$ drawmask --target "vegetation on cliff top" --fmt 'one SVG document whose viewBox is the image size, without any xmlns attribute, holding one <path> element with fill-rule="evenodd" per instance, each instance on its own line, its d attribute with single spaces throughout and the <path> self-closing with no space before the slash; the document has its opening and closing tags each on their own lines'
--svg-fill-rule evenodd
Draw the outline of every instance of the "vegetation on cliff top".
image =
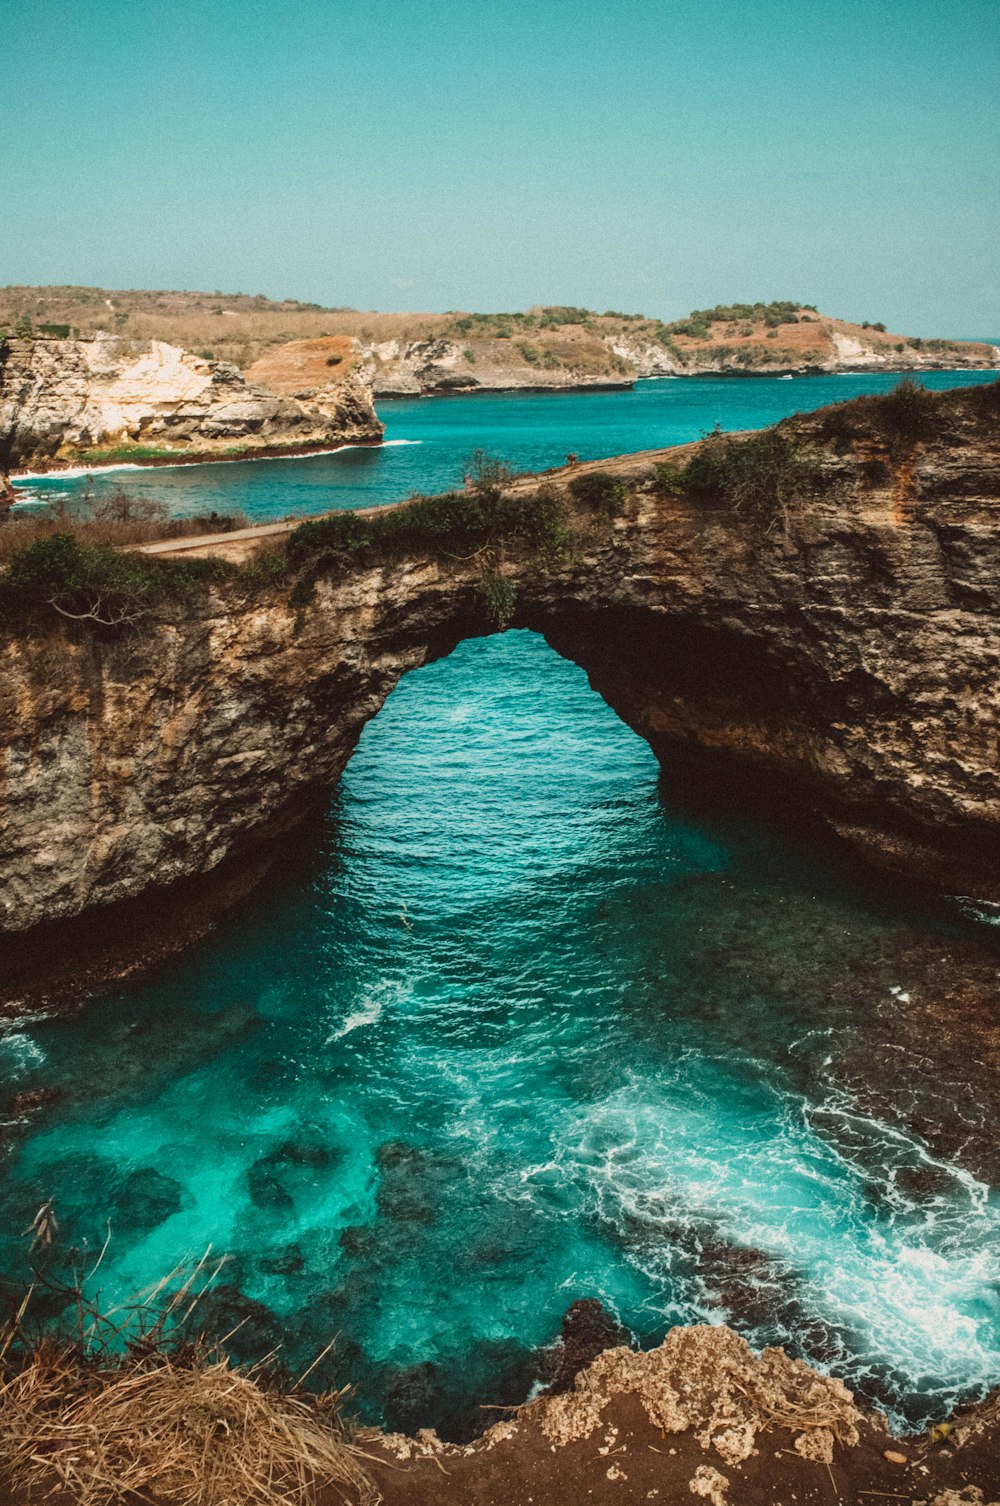
<svg viewBox="0 0 1000 1506">
<path fill-rule="evenodd" d="M 162 561 L 142 554 L 123 552 L 128 546 L 156 540 L 230 531 L 248 524 L 243 515 L 212 513 L 173 519 L 163 503 L 133 496 L 118 486 L 108 496 L 96 502 L 87 497 L 74 506 L 60 498 L 44 513 L 8 517 L 0 527 L 0 564 L 8 567 L 0 577 L 0 631 L 46 628 L 61 620 L 116 630 L 136 622 L 164 604 L 185 600 L 199 587 L 240 573 L 221 560 Z"/>
<path fill-rule="evenodd" d="M 658 481 L 668 493 L 707 503 L 722 503 L 741 513 L 745 512 L 770 523 L 780 516 L 786 517 L 790 502 L 809 494 L 815 486 L 819 472 L 817 463 L 784 434 L 773 428 L 745 438 L 729 436 L 717 429 L 706 437 L 697 451 L 685 465 L 662 464 L 656 467 Z"/>
<path fill-rule="evenodd" d="M 898 458 L 916 445 L 947 435 L 958 412 L 968 413 L 972 418 L 989 422 L 1000 416 L 1000 381 L 963 391 L 960 408 L 956 409 L 953 392 L 933 393 L 911 379 L 905 378 L 885 394 L 864 395 L 820 411 L 820 437 L 843 449 L 862 439 L 875 439 L 885 445 L 891 457 Z"/>
<path fill-rule="evenodd" d="M 233 567 L 220 560 L 161 561 L 143 554 L 123 552 L 105 545 L 86 545 L 71 533 L 61 532 L 28 545 L 15 556 L 0 581 L 0 626 L 10 628 L 50 625 L 59 619 L 115 630 L 134 623 L 165 604 L 189 597 L 196 587 L 234 575 Z"/>
<path fill-rule="evenodd" d="M 60 620 L 104 630 L 123 629 L 218 582 L 241 582 L 249 589 L 289 582 L 293 606 L 305 607 L 319 578 L 421 552 L 445 561 L 478 561 L 481 591 L 489 619 L 501 629 L 511 622 L 517 589 L 505 566 L 510 553 L 543 568 L 565 554 L 571 540 L 571 520 L 564 491 L 549 482 L 527 490 L 504 464 L 479 451 L 472 459 L 464 490 L 433 496 L 417 496 L 400 506 L 363 513 L 345 511 L 302 523 L 278 547 L 261 551 L 240 568 L 219 559 L 165 559 L 121 551 L 123 546 L 152 539 L 246 526 L 244 517 L 213 514 L 193 519 L 170 519 L 161 506 L 137 501 L 121 490 L 82 516 L 58 507 L 52 515 L 5 522 L 0 532 L 0 631 L 46 630 Z M 686 463 L 656 466 L 657 483 L 667 492 L 708 506 L 721 505 L 770 527 L 817 490 L 821 468 L 817 455 L 802 447 L 803 440 L 844 451 L 860 444 L 870 467 L 872 444 L 884 457 L 878 464 L 898 464 L 922 444 L 1000 422 L 1000 381 L 961 392 L 933 393 L 906 379 L 886 394 L 863 396 L 813 414 L 799 415 L 750 436 L 707 435 Z M 628 497 L 628 483 L 609 471 L 586 471 L 565 483 L 571 500 L 598 519 L 620 516 Z"/>
<path fill-rule="evenodd" d="M 814 306 L 787 299 L 728 303 L 694 311 L 673 321 L 615 310 L 598 311 L 575 306 L 551 305 L 509 312 L 378 313 L 236 294 L 51 287 L 0 287 L 0 330 L 91 336 L 98 330 L 141 341 L 156 338 L 247 369 L 269 351 L 289 341 L 327 337 L 356 338 L 370 345 L 386 341 L 415 342 L 457 338 L 478 363 L 486 360 L 565 367 L 591 377 L 616 374 L 609 341 L 621 339 L 660 346 L 681 363 L 699 367 L 694 354 L 728 343 L 729 354 L 719 354 L 727 367 L 792 364 L 836 358 L 828 335 L 832 326 L 856 335 L 859 327 L 889 359 L 904 351 L 933 359 L 956 353 L 965 342 L 904 339 L 887 334 L 881 321 L 866 321 L 860 325 L 820 315 Z M 540 352 L 534 363 L 518 348 L 527 335 Z M 509 355 L 494 343 L 477 351 L 476 342 L 509 342 Z M 781 330 L 787 350 L 773 345 Z"/>
<path fill-rule="evenodd" d="M 292 566 L 301 572 L 292 599 L 297 606 L 309 601 L 318 577 L 356 565 L 423 550 L 443 560 L 479 561 L 481 568 L 480 588 L 490 620 L 501 630 L 510 623 L 516 602 L 516 587 L 501 569 L 508 546 L 527 552 L 541 566 L 563 554 L 570 538 L 566 509 L 558 489 L 544 485 L 529 493 L 510 490 L 515 475 L 506 465 L 481 451 L 472 455 L 466 490 L 434 496 L 417 496 L 401 507 L 362 514 L 343 512 L 299 525 L 287 541 L 286 556 Z"/>
</svg>

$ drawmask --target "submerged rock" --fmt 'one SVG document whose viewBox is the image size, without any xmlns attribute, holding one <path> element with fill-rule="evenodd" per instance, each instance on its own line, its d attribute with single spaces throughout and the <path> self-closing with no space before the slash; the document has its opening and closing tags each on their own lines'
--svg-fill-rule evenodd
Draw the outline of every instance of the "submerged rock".
<svg viewBox="0 0 1000 1506">
<path fill-rule="evenodd" d="M 247 1172 L 247 1183 L 252 1202 L 261 1209 L 289 1209 L 293 1206 L 295 1193 L 316 1185 L 322 1175 L 330 1172 L 343 1158 L 343 1151 L 320 1140 L 305 1136 L 286 1141 L 254 1162 Z"/>
<path fill-rule="evenodd" d="M 133 1229 L 146 1230 L 154 1228 L 180 1210 L 184 1202 L 183 1188 L 179 1182 L 151 1167 L 142 1167 L 130 1173 L 118 1183 L 114 1190 L 114 1197 L 123 1218 Z"/>
<path fill-rule="evenodd" d="M 380 1177 L 376 1200 L 379 1213 L 385 1219 L 400 1223 L 432 1224 L 435 1220 L 443 1197 L 448 1189 L 462 1174 L 463 1168 L 452 1159 L 438 1155 L 424 1148 L 397 1141 L 384 1143 L 375 1154 Z"/>
<path fill-rule="evenodd" d="M 563 1317 L 561 1337 L 557 1343 L 542 1351 L 539 1357 L 543 1376 L 550 1377 L 545 1394 L 556 1394 L 571 1387 L 577 1375 L 604 1350 L 631 1344 L 631 1334 L 597 1299 L 585 1298 L 574 1302 Z"/>
<path fill-rule="evenodd" d="M 235 1359 L 243 1363 L 253 1363 L 262 1359 L 280 1346 L 284 1337 L 283 1325 L 277 1316 L 264 1304 L 246 1296 L 234 1282 L 208 1288 L 198 1303 L 195 1322 L 209 1340 L 220 1340 L 230 1334 L 226 1347 Z"/>
</svg>

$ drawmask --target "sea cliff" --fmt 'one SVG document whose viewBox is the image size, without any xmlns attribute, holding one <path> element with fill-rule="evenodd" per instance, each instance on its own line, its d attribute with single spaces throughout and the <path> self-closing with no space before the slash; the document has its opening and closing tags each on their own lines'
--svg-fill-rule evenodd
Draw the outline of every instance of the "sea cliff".
<svg viewBox="0 0 1000 1506">
<path fill-rule="evenodd" d="M 227 458 L 378 442 L 384 430 L 374 411 L 370 390 L 355 372 L 328 386 L 307 405 L 249 381 L 232 365 L 198 356 L 159 340 L 139 341 L 101 334 L 89 339 L 29 338 L 0 340 L 0 473 L 117 461 L 160 463 L 201 458 Z"/>
<path fill-rule="evenodd" d="M 686 375 L 789 375 L 857 371 L 916 372 L 935 369 L 1000 369 L 1000 349 L 989 343 L 894 334 L 881 321 L 837 319 L 797 300 L 720 305 L 669 321 L 643 315 L 557 305 L 506 313 L 370 312 L 237 294 L 11 287 L 0 289 L 0 329 L 126 335 L 133 341 L 163 341 L 234 366 L 252 380 L 293 398 L 324 390 L 354 372 L 381 397 L 462 392 L 628 387 L 641 378 Z"/>
</svg>

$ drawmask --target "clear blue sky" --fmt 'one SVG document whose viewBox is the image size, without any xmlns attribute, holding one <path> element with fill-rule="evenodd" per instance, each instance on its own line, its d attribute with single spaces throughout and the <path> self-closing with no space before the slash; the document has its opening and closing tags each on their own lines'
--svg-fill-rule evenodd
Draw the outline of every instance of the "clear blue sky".
<svg viewBox="0 0 1000 1506">
<path fill-rule="evenodd" d="M 1000 0 L 350 0 L 0 0 L 4 65 L 0 104 L 0 281 L 243 291 L 379 309 L 500 309 L 559 302 L 672 316 L 719 301 L 795 296 L 841 316 L 884 320 L 894 329 L 922 335 L 1000 334 Z"/>
</svg>

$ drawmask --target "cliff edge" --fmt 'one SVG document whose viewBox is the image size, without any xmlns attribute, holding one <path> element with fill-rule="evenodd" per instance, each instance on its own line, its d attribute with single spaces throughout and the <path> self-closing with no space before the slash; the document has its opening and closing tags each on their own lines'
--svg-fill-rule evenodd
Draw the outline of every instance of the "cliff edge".
<svg viewBox="0 0 1000 1506">
<path fill-rule="evenodd" d="M 58 335 L 126 334 L 134 341 L 164 341 L 236 367 L 252 381 L 294 397 L 301 391 L 324 390 L 353 374 L 372 386 L 376 397 L 487 391 L 628 387 L 642 377 L 692 375 L 800 375 L 857 371 L 916 372 L 934 369 L 1000 369 L 1000 349 L 988 342 L 914 337 L 891 333 L 882 322 L 835 319 L 796 299 L 717 305 L 669 322 L 635 313 L 547 305 L 510 313 L 370 312 L 240 294 L 11 286 L 0 289 L 0 330 Z"/>
<path fill-rule="evenodd" d="M 380 441 L 384 428 L 375 415 L 370 387 L 355 373 L 347 373 L 306 404 L 249 380 L 229 363 L 208 359 L 159 340 L 140 341 L 99 334 L 90 339 L 18 338 L 0 340 L 0 473 L 126 461 L 149 464 L 301 451 Z"/>
</svg>

